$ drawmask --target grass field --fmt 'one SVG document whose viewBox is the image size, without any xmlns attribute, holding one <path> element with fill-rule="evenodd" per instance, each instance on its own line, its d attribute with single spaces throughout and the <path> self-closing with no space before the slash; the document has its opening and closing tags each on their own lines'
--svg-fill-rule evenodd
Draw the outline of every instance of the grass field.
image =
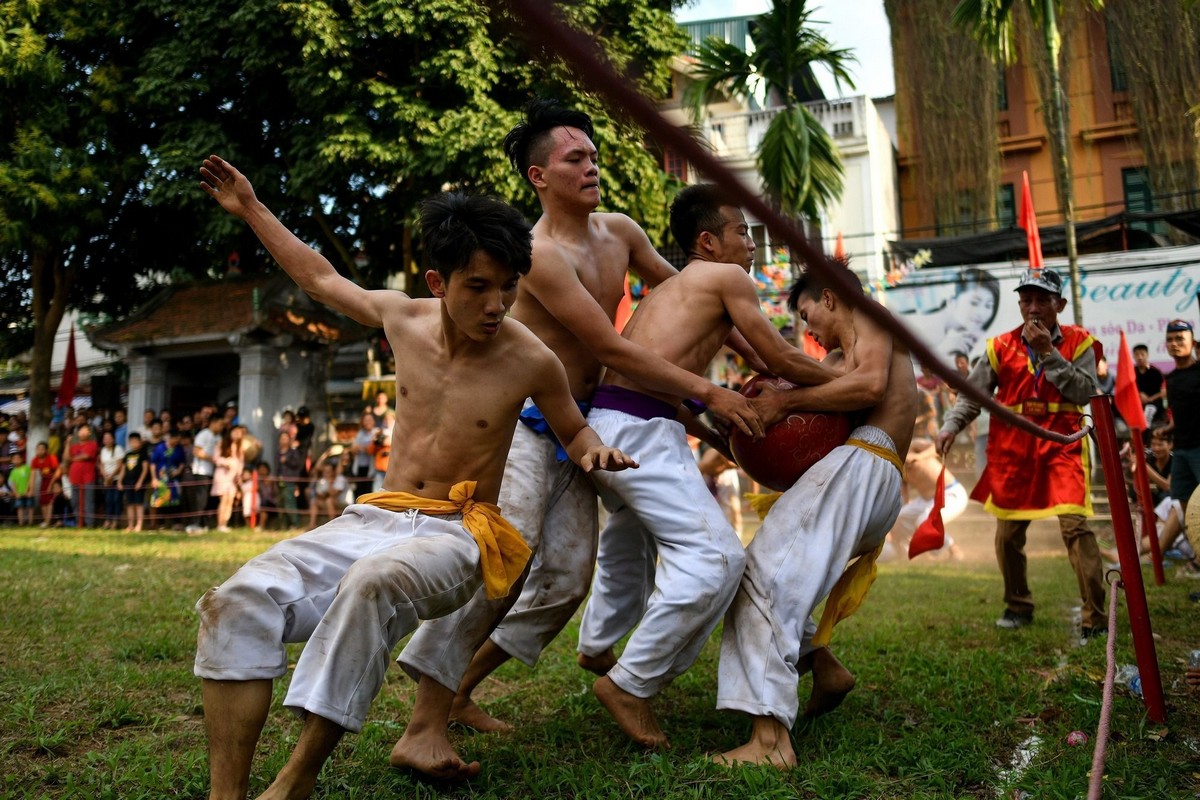
<svg viewBox="0 0 1200 800">
<path fill-rule="evenodd" d="M 1076 729 L 1093 739 L 1100 712 L 1104 645 L 1070 646 L 1067 619 L 1078 598 L 1073 574 L 1063 552 L 1030 558 L 1031 581 L 1038 608 L 1036 625 L 1015 633 L 994 629 L 1002 589 L 992 562 L 886 564 L 863 610 L 838 628 L 832 645 L 860 682 L 837 713 L 797 724 L 793 733 L 801 765 L 787 775 L 765 767 L 727 769 L 709 764 L 705 754 L 738 745 L 749 733 L 746 718 L 714 710 L 717 640 L 710 642 L 698 664 L 663 693 L 656 705 L 673 747 L 667 754 L 649 754 L 627 742 L 590 693 L 591 677 L 573 664 L 573 626 L 548 651 L 536 671 L 510 663 L 478 695 L 486 707 L 518 726 L 507 737 L 454 732 L 461 754 L 482 761 L 485 773 L 468 785 L 435 785 L 387 767 L 387 755 L 408 718 L 414 688 L 398 668 L 392 671 L 362 734 L 347 737 L 321 775 L 317 798 L 1012 798 L 1072 800 L 1086 795 L 1093 743 L 1072 748 L 1065 740 Z M 0 798 L 204 798 L 208 770 L 198 681 L 191 675 L 196 597 L 274 541 L 273 535 L 246 531 L 185 538 L 178 534 L 0 528 Z M 1147 722 L 1140 701 L 1118 689 L 1105 774 L 1105 798 L 1195 798 L 1200 788 L 1200 698 L 1185 692 L 1181 676 L 1188 651 L 1200 647 L 1199 605 L 1188 598 L 1200 582 L 1175 579 L 1158 588 L 1148 576 L 1148 597 L 1170 713 L 1165 727 Z M 280 681 L 251 784 L 256 792 L 266 787 L 295 741 L 300 723 L 277 705 L 286 681 Z M 1117 661 L 1135 663 L 1122 602 Z"/>
</svg>

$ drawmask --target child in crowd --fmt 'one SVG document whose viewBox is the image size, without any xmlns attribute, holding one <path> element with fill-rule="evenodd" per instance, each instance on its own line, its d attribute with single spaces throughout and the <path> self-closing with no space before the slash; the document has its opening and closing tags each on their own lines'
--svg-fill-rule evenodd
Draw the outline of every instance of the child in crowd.
<svg viewBox="0 0 1200 800">
<path fill-rule="evenodd" d="M 62 480 L 56 477 L 51 484 L 51 519 L 50 526 L 55 527 L 74 527 L 76 523 L 74 508 L 70 499 L 65 492 Z"/>
<path fill-rule="evenodd" d="M 128 446 L 123 458 L 118 480 L 124 495 L 127 526 L 123 529 L 127 532 L 139 532 L 143 530 L 145 511 L 145 491 L 151 480 L 151 464 L 146 448 L 143 444 L 141 434 L 137 432 L 128 432 L 127 437 Z"/>
<path fill-rule="evenodd" d="M 8 483 L 13 495 L 13 504 L 16 511 L 16 517 L 17 525 L 22 526 L 32 525 L 34 521 L 34 509 L 35 499 L 33 495 L 33 475 L 31 467 L 24 463 L 24 453 L 18 451 L 11 455 L 12 468 L 9 474 Z"/>
<path fill-rule="evenodd" d="M 51 490 L 53 480 L 60 475 L 60 463 L 58 457 L 49 450 L 48 442 L 39 442 L 36 447 L 35 454 L 30 465 L 37 478 L 38 496 L 37 503 L 42 511 L 42 522 L 40 527 L 50 527 L 52 518 L 52 506 L 53 494 Z"/>
</svg>

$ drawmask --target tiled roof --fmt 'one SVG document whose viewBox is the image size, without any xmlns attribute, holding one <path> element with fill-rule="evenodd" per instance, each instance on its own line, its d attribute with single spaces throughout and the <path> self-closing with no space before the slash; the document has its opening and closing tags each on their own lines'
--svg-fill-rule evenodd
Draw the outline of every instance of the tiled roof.
<svg viewBox="0 0 1200 800">
<path fill-rule="evenodd" d="M 254 327 L 255 291 L 261 294 L 274 279 L 266 277 L 251 280 L 229 281 L 213 284 L 170 287 L 133 313 L 129 318 L 92 332 L 91 339 L 112 345 L 129 344 L 151 344 L 182 338 L 202 338 L 208 335 L 217 338 Z"/>
</svg>

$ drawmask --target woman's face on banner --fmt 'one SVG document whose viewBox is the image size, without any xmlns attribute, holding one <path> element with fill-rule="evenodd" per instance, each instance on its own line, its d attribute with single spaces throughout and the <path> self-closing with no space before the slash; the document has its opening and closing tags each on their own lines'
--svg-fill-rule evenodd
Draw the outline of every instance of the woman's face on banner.
<svg viewBox="0 0 1200 800">
<path fill-rule="evenodd" d="M 972 287 L 963 290 L 954 298 L 953 303 L 955 315 L 964 325 L 976 330 L 982 330 L 992 318 L 995 310 L 995 302 L 993 294 L 987 289 L 979 287 Z"/>
</svg>

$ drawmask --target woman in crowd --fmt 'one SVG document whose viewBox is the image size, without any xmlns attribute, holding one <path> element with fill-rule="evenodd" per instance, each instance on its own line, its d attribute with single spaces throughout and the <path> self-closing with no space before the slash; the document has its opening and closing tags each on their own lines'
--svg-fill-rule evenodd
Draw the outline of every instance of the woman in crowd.
<svg viewBox="0 0 1200 800">
<path fill-rule="evenodd" d="M 229 523 L 232 514 L 234 502 L 239 492 L 242 472 L 244 466 L 243 441 L 245 430 L 241 425 L 229 426 L 223 431 L 221 441 L 214 456 L 214 470 L 211 494 L 218 498 L 217 517 L 217 531 L 222 532 L 230 532 Z"/>
</svg>

